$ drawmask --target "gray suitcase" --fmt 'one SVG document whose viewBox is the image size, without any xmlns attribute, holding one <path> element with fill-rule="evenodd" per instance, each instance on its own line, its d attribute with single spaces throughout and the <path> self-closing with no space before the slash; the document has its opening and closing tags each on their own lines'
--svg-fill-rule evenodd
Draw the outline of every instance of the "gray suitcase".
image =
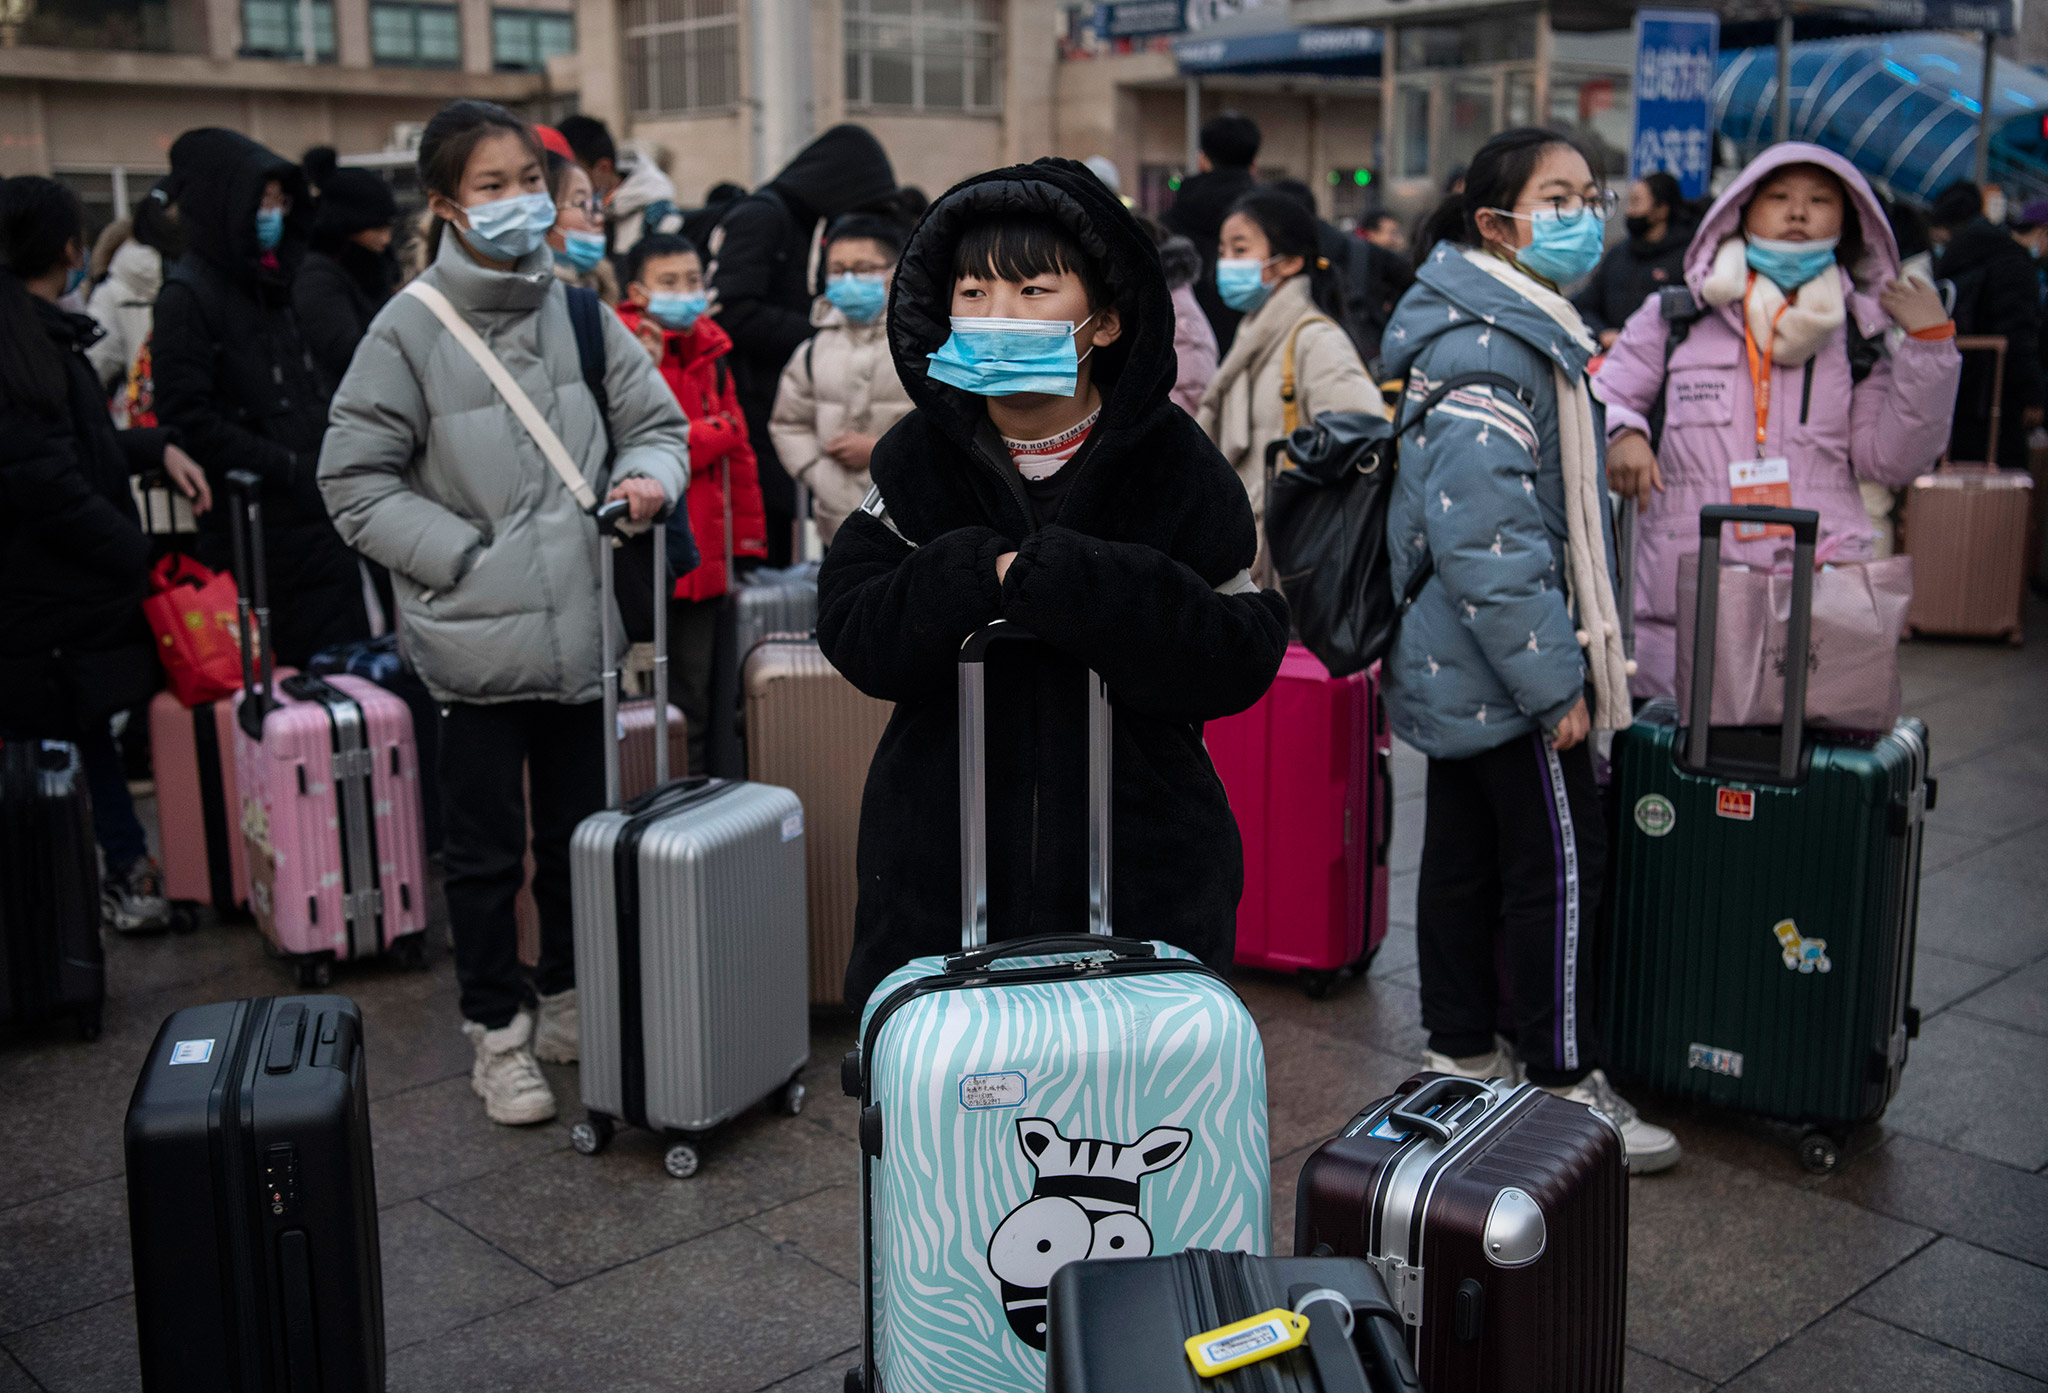
<svg viewBox="0 0 2048 1393">
<path fill-rule="evenodd" d="M 796 1078 L 808 1058 L 807 915 L 802 805 L 793 791 L 771 785 L 708 777 L 668 780 L 667 739 L 656 740 L 657 786 L 620 807 L 617 739 L 618 668 L 609 537 L 601 541 L 603 588 L 607 809 L 584 820 L 570 841 L 572 896 L 581 1017 L 580 1084 L 588 1118 L 571 1129 L 574 1147 L 587 1156 L 603 1150 L 621 1121 L 671 1138 L 664 1162 L 669 1175 L 685 1179 L 699 1167 L 698 1136 L 768 1097 L 790 1115 L 801 1110 L 805 1090 Z M 666 605 L 655 605 L 655 689 L 666 688 Z M 609 531 L 625 510 L 620 503 L 599 510 L 600 527 Z M 661 529 L 656 527 L 657 576 L 665 574 Z"/>
</svg>

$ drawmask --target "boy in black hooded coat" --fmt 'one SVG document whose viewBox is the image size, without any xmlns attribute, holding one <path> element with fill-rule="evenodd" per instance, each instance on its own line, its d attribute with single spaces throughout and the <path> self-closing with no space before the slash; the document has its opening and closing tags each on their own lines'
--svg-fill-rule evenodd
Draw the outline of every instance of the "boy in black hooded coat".
<svg viewBox="0 0 2048 1393">
<path fill-rule="evenodd" d="M 1172 303 L 1151 239 L 1083 164 L 1045 159 L 972 177 L 932 205 L 913 234 L 896 273 L 889 315 L 891 352 L 916 409 L 880 440 L 871 458 L 876 494 L 840 528 L 820 576 L 819 638 L 825 654 L 859 689 L 897 704 L 865 786 L 858 857 L 861 891 L 845 1000 L 857 1011 L 881 978 L 910 959 L 960 946 L 957 660 L 962 641 L 996 618 L 1013 621 L 1046 645 L 997 645 L 988 672 L 989 918 L 991 939 L 1080 932 L 1086 923 L 1086 669 L 1102 674 L 1114 702 L 1112 925 L 1122 936 L 1165 939 L 1216 965 L 1230 961 L 1243 871 L 1238 827 L 1201 741 L 1201 723 L 1246 709 L 1271 685 L 1288 640 L 1285 601 L 1247 583 L 1257 540 L 1242 484 L 1189 416 L 1168 399 L 1175 376 Z M 1062 472 L 1072 471 L 1050 521 L 1041 523 L 982 399 L 929 377 L 927 357 L 948 339 L 955 248 L 971 226 L 1007 216 L 1051 221 L 1089 257 L 1122 321 L 1119 339 L 1092 352 L 1101 414 Z M 999 583 L 997 559 L 1016 553 Z"/>
<path fill-rule="evenodd" d="M 180 432 L 189 451 L 206 470 L 215 499 L 228 503 L 227 472 L 248 469 L 261 479 L 273 640 L 278 661 L 302 667 L 319 648 L 370 635 L 357 559 L 335 532 L 314 479 L 335 382 L 317 364 L 292 306 L 292 284 L 305 254 L 314 212 L 298 167 L 246 137 L 222 128 L 202 128 L 183 133 L 171 147 L 171 187 L 189 248 L 168 272 L 156 306 L 151 347 L 158 420 Z M 267 183 L 277 181 L 290 201 L 281 241 L 268 256 L 259 249 L 255 219 Z M 229 506 L 218 506 L 201 519 L 200 559 L 218 569 L 229 564 Z"/>
</svg>

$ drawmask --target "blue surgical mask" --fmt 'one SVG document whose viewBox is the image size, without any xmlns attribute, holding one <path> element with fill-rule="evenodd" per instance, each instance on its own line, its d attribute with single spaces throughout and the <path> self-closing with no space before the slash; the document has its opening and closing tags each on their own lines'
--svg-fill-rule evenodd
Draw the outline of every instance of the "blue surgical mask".
<svg viewBox="0 0 2048 1393">
<path fill-rule="evenodd" d="M 708 306 L 708 296 L 702 291 L 683 294 L 653 292 L 649 298 L 647 313 L 665 328 L 678 333 L 689 333 Z"/>
<path fill-rule="evenodd" d="M 259 208 L 255 215 L 255 225 L 258 248 L 265 252 L 275 249 L 282 240 L 285 214 L 281 208 Z"/>
<path fill-rule="evenodd" d="M 1007 396 L 1020 393 L 1074 396 L 1079 362 L 1073 340 L 1080 326 L 1073 322 L 991 317 L 954 316 L 950 319 L 952 334 L 937 352 L 928 354 L 929 377 L 981 396 Z"/>
<path fill-rule="evenodd" d="M 1804 241 L 1786 241 L 1748 236 L 1745 256 L 1749 266 L 1775 283 L 1788 295 L 1823 272 L 1834 263 L 1839 237 Z"/>
<path fill-rule="evenodd" d="M 1561 286 L 1585 277 L 1597 267 L 1604 253 L 1605 221 L 1589 209 L 1567 216 L 1552 208 L 1525 215 L 1504 211 L 1509 216 L 1531 223 L 1532 243 L 1516 251 L 1515 258 L 1522 268 Z"/>
<path fill-rule="evenodd" d="M 1249 313 L 1259 308 L 1270 295 L 1272 287 L 1262 280 L 1266 262 L 1253 258 L 1222 258 L 1216 264 L 1216 283 L 1219 296 L 1228 307 L 1242 313 Z"/>
<path fill-rule="evenodd" d="M 557 216 L 555 205 L 546 193 L 534 192 L 467 207 L 464 211 L 471 225 L 459 231 L 462 238 L 475 252 L 498 260 L 518 260 L 530 254 L 542 245 Z"/>
<path fill-rule="evenodd" d="M 69 268 L 61 295 L 68 296 L 74 293 L 85 284 L 87 277 L 87 269 L 83 266 Z"/>
<path fill-rule="evenodd" d="M 866 324 L 875 320 L 882 312 L 886 304 L 888 286 L 884 275 L 873 273 L 848 273 L 830 278 L 825 289 L 826 299 L 842 312 L 849 321 L 856 324 Z"/>
<path fill-rule="evenodd" d="M 565 229 L 563 234 L 564 242 L 562 256 L 578 273 L 589 273 L 603 260 L 605 252 L 604 238 L 600 234 Z"/>
</svg>

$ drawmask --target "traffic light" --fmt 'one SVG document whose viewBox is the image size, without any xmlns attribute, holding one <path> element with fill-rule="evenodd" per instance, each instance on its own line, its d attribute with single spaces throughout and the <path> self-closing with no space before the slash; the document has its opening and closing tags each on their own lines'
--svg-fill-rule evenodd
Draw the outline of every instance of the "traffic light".
<svg viewBox="0 0 2048 1393">
<path fill-rule="evenodd" d="M 1327 177 L 1327 182 L 1335 187 L 1347 184 L 1360 188 L 1370 187 L 1374 180 L 1374 174 L 1371 169 L 1363 167 L 1348 169 L 1332 169 Z"/>
</svg>

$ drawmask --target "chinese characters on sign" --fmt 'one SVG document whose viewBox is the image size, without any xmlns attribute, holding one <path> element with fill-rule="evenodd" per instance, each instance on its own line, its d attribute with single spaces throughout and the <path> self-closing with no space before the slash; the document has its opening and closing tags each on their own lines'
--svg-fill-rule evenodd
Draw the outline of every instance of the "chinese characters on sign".
<svg viewBox="0 0 2048 1393">
<path fill-rule="evenodd" d="M 1700 199 L 1707 190 L 1712 161 L 1712 90 L 1716 73 L 1719 17 L 1710 11 L 1638 10 L 1635 21 L 1634 122 L 1630 167 L 1633 179 L 1663 169 L 1679 179 L 1686 199 Z"/>
</svg>

